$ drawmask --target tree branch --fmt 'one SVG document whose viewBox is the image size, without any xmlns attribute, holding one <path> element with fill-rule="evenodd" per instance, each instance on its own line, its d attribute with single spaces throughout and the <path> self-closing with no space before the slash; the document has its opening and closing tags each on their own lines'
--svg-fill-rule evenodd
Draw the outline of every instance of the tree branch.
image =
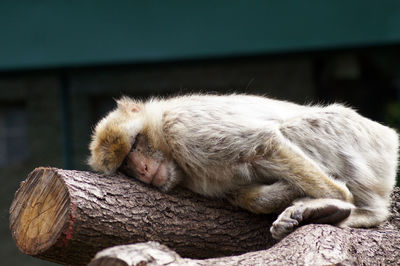
<svg viewBox="0 0 400 266">
<path fill-rule="evenodd" d="M 399 230 L 393 230 L 341 229 L 333 226 L 312 224 L 301 227 L 269 249 L 260 251 L 250 252 L 236 256 L 199 260 L 195 260 L 181 257 L 173 251 L 155 242 L 151 242 L 121 246 L 116 246 L 99 252 L 91 262 L 89 266 L 108 265 L 171 265 L 172 262 L 179 265 L 295 265 L 398 265 L 400 258 L 400 247 Z"/>
<path fill-rule="evenodd" d="M 108 265 L 170 265 L 174 263 L 180 265 L 295 265 L 398 265 L 400 258 L 400 240 L 399 236 L 400 222 L 400 188 L 396 188 L 392 194 L 392 214 L 389 220 L 376 229 L 341 229 L 333 226 L 312 224 L 300 227 L 294 232 L 269 249 L 247 253 L 236 256 L 198 260 L 183 258 L 173 251 L 164 246 L 154 242 L 149 242 L 131 245 L 117 246 L 99 252 L 91 262 L 89 266 Z"/>
<path fill-rule="evenodd" d="M 173 248 L 182 256 L 194 258 L 206 258 L 239 254 L 249 251 L 266 249 L 274 243 L 268 230 L 274 217 L 265 215 L 256 215 L 232 206 L 223 200 L 207 199 L 183 189 L 177 189 L 170 194 L 166 194 L 133 179 L 122 175 L 104 176 L 89 172 L 63 170 L 54 168 L 38 168 L 29 174 L 16 193 L 10 209 L 10 227 L 14 240 L 21 251 L 32 256 L 67 264 L 87 264 L 96 253 L 104 248 L 122 244 L 152 241 L 157 241 Z"/>
<path fill-rule="evenodd" d="M 256 215 L 232 206 L 223 200 L 208 199 L 179 188 L 169 195 L 122 175 L 104 176 L 89 172 L 71 171 L 52 168 L 37 168 L 21 183 L 10 209 L 10 228 L 16 243 L 23 253 L 64 264 L 86 265 L 98 251 L 103 250 L 91 261 L 91 265 L 102 265 L 106 263 L 114 265 L 166 265 L 172 262 L 184 265 L 212 265 L 297 264 L 397 264 L 400 260 L 400 189 L 396 188 L 393 194 L 392 215 L 386 223 L 375 229 L 342 229 L 328 225 L 307 225 L 301 227 L 278 243 L 274 242 L 269 233 L 269 226 L 275 217 L 266 215 Z M 137 243 L 132 245 L 120 246 L 130 243 Z M 102 250 L 113 246 L 117 246 L 110 249 Z M 162 244 L 146 241 L 156 241 Z"/>
</svg>

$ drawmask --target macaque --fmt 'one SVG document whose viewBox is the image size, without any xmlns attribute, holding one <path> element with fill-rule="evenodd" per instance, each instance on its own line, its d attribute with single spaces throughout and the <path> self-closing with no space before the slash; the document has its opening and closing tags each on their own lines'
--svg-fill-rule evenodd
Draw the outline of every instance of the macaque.
<svg viewBox="0 0 400 266">
<path fill-rule="evenodd" d="M 165 99 L 154 99 L 143 102 L 124 97 L 117 101 L 118 107 L 99 122 L 94 130 L 90 147 L 91 155 L 88 162 L 94 170 L 109 174 L 119 170 L 146 183 L 167 191 L 179 184 L 199 194 L 212 197 L 224 197 L 234 204 L 255 213 L 279 213 L 278 217 L 269 230 L 274 238 L 281 239 L 301 225 L 309 223 L 325 223 L 345 227 L 373 227 L 384 221 L 389 215 L 390 194 L 395 184 L 398 155 L 398 135 L 394 130 L 361 116 L 355 111 L 339 104 L 324 106 L 304 106 L 257 96 L 243 95 L 189 95 Z"/>
</svg>

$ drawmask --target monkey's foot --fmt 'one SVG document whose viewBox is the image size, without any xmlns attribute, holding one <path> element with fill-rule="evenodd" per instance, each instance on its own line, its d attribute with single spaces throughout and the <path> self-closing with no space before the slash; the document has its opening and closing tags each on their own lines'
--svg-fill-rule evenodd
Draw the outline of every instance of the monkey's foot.
<svg viewBox="0 0 400 266">
<path fill-rule="evenodd" d="M 354 205 L 340 200 L 332 199 L 303 199 L 294 203 L 294 205 L 290 206 L 283 211 L 272 225 L 270 229 L 273 238 L 277 239 L 281 239 L 295 230 L 298 226 L 310 223 L 333 224 L 337 224 L 345 219 L 350 215 Z"/>
<path fill-rule="evenodd" d="M 272 225 L 270 229 L 271 234 L 274 239 L 281 239 L 290 233 L 295 230 L 295 228 L 299 226 L 299 225 L 303 219 L 304 206 L 294 206 L 296 205 L 288 207 L 288 208 L 283 212 L 279 215 L 277 219 Z"/>
</svg>

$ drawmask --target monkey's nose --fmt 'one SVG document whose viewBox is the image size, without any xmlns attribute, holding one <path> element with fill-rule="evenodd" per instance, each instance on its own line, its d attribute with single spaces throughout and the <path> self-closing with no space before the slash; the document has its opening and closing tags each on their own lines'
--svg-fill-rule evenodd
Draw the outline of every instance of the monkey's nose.
<svg viewBox="0 0 400 266">
<path fill-rule="evenodd" d="M 152 181 L 156 173 L 158 168 L 158 164 L 150 162 L 140 162 L 140 163 L 138 166 L 137 171 L 139 175 L 139 179 L 144 182 L 148 184 L 150 184 Z"/>
<path fill-rule="evenodd" d="M 148 184 L 150 184 L 152 181 L 159 167 L 159 163 L 155 161 L 148 160 L 144 160 L 137 163 L 136 170 L 138 179 Z"/>
<path fill-rule="evenodd" d="M 148 166 L 145 162 L 141 162 L 140 167 L 138 170 L 139 170 L 139 174 L 145 176 L 149 174 L 149 170 Z"/>
</svg>

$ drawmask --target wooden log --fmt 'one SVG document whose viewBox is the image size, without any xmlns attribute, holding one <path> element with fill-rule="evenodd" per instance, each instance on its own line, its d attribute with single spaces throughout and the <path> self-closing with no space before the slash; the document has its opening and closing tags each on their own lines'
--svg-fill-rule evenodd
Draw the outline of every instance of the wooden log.
<svg viewBox="0 0 400 266">
<path fill-rule="evenodd" d="M 322 225 L 312 224 L 301 227 L 269 249 L 265 250 L 250 252 L 241 255 L 200 260 L 179 257 L 177 253 L 158 243 L 150 242 L 112 247 L 99 252 L 90 263 L 89 266 L 118 265 L 122 266 L 169 265 L 196 266 L 217 265 L 223 266 L 234 265 L 250 266 L 255 265 L 399 265 L 400 259 L 400 245 L 399 230 L 393 230 L 341 229 L 330 225 Z"/>
<path fill-rule="evenodd" d="M 41 167 L 32 171 L 17 191 L 10 208 L 10 227 L 12 235 L 19 249 L 26 254 L 63 264 L 84 265 L 99 251 L 110 246 L 150 241 L 157 241 L 177 251 L 181 256 L 193 258 L 206 258 L 240 254 L 245 252 L 266 249 L 274 243 L 268 230 L 274 217 L 266 215 L 256 215 L 232 206 L 223 200 L 207 199 L 183 189 L 177 189 L 170 194 L 166 194 L 130 178 L 120 175 L 105 176 L 89 172 L 65 170 Z"/>
<path fill-rule="evenodd" d="M 400 259 L 400 188 L 396 188 L 392 194 L 392 214 L 386 223 L 374 229 L 343 229 L 333 226 L 312 224 L 300 227 L 288 236 L 272 247 L 266 250 L 251 252 L 236 256 L 196 260 L 180 257 L 177 253 L 158 243 L 150 242 L 112 247 L 99 252 L 88 266 L 113 265 L 124 265 L 128 266 L 139 265 L 192 265 L 268 265 L 399 265 Z"/>
</svg>

